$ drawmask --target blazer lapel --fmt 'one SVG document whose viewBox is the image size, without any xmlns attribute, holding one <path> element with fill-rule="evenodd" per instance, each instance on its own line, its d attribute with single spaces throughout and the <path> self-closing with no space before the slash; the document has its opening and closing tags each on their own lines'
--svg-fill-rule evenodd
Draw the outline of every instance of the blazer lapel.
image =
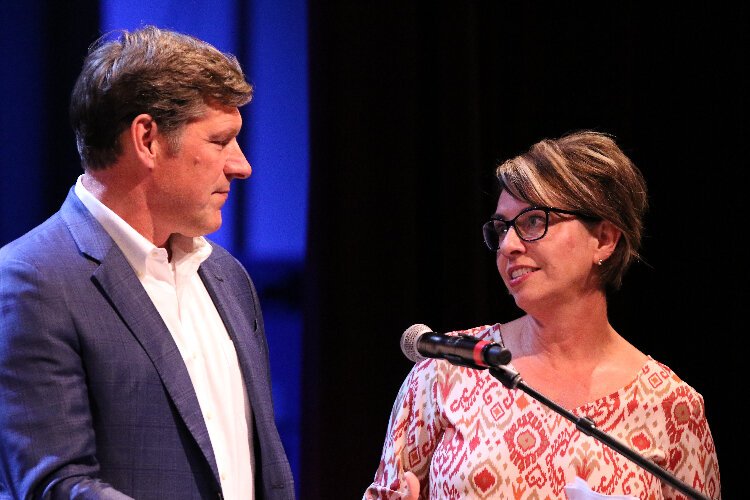
<svg viewBox="0 0 750 500">
<path fill-rule="evenodd" d="M 92 276 L 152 361 L 165 387 L 180 415 L 205 456 L 218 483 L 218 469 L 206 426 L 188 371 L 177 346 L 156 308 L 119 248 L 71 190 L 63 206 L 61 213 L 81 251 L 85 254 L 99 262 L 99 266 Z"/>
<path fill-rule="evenodd" d="M 262 405 L 267 399 L 263 395 L 266 388 L 262 385 L 268 383 L 268 374 L 262 371 L 268 367 L 264 359 L 266 349 L 264 344 L 261 323 L 262 319 L 253 311 L 253 304 L 239 302 L 235 293 L 229 289 L 228 280 L 224 275 L 224 268 L 210 257 L 201 266 L 199 273 L 223 321 L 234 344 L 244 379 L 253 414 L 257 417 L 266 417 L 266 408 Z"/>
</svg>

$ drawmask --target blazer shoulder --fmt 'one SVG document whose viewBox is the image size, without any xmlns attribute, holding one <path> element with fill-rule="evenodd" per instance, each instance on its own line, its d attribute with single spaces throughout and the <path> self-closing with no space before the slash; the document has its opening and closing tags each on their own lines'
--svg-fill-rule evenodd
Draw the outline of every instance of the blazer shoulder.
<svg viewBox="0 0 750 500">
<path fill-rule="evenodd" d="M 0 248 L 0 262 L 11 260 L 16 260 L 39 264 L 55 260 L 50 258 L 50 252 L 72 243 L 72 238 L 58 211 L 45 221 Z"/>
<path fill-rule="evenodd" d="M 66 257 L 78 256 L 83 253 L 100 261 L 112 246 L 113 241 L 77 197 L 72 187 L 59 210 L 42 223 L 0 249 L 0 262 L 7 260 L 19 260 L 39 265 L 48 264 L 54 266 Z"/>
</svg>

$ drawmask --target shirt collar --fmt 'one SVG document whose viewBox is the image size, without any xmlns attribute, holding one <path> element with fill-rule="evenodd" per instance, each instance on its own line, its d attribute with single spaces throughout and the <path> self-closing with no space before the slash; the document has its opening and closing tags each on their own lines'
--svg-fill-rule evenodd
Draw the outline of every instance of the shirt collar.
<svg viewBox="0 0 750 500">
<path fill-rule="evenodd" d="M 84 205 L 119 247 L 134 270 L 141 276 L 149 271 L 148 260 L 168 263 L 167 250 L 157 247 L 150 241 L 134 229 L 118 215 L 100 201 L 85 188 L 82 181 L 83 174 L 77 180 L 74 189 L 75 193 Z M 211 253 L 212 247 L 204 237 L 189 237 L 179 234 L 173 234 L 169 240 L 172 252 L 172 263 L 176 269 L 186 272 L 196 271 L 201 263 L 207 259 Z"/>
</svg>

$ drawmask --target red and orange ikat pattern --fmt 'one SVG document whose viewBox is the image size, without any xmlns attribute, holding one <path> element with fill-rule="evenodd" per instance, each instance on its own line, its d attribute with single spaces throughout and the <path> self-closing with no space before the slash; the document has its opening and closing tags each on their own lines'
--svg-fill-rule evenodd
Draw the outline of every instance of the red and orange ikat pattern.
<svg viewBox="0 0 750 500">
<path fill-rule="evenodd" d="M 573 423 L 519 390 L 508 390 L 488 372 L 455 366 L 446 362 L 431 359 L 416 364 L 401 387 L 392 411 L 380 464 L 373 482 L 364 494 L 364 500 L 402 498 L 404 484 L 401 480 L 404 470 L 412 470 L 421 481 L 421 499 L 457 500 L 462 499 L 565 499 L 564 486 L 580 476 L 596 492 L 608 495 L 632 495 L 644 500 L 672 499 L 687 500 L 685 496 L 594 438 L 579 432 Z M 666 366 L 649 358 L 635 380 L 615 393 L 572 410 L 574 414 L 591 418 L 598 429 L 623 442 L 685 483 L 712 498 L 720 498 L 719 470 L 713 439 L 705 416 L 702 396 L 681 380 Z M 459 332 L 496 341 L 500 341 L 500 324 Z"/>
</svg>

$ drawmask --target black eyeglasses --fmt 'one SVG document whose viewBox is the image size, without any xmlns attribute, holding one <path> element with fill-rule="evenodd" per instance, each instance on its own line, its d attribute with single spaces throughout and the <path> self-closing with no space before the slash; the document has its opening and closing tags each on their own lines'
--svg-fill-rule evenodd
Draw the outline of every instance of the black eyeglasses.
<svg viewBox="0 0 750 500">
<path fill-rule="evenodd" d="M 529 242 L 539 240 L 546 235 L 549 224 L 549 213 L 572 215 L 587 220 L 594 220 L 598 218 L 580 212 L 549 207 L 532 206 L 523 210 L 511 220 L 505 220 L 495 214 L 491 219 L 482 226 L 485 244 L 491 251 L 496 252 L 508 231 L 513 227 L 521 240 Z"/>
</svg>

